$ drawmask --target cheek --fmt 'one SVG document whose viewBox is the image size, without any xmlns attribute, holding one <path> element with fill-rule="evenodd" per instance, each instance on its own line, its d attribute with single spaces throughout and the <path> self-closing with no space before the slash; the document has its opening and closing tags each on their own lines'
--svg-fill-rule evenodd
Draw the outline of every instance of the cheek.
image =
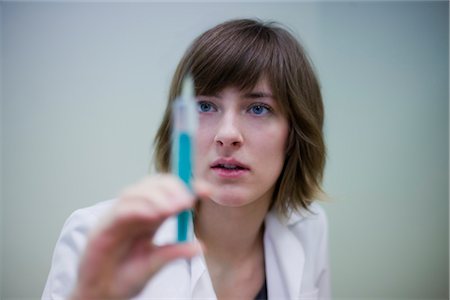
<svg viewBox="0 0 450 300">
<path fill-rule="evenodd" d="M 207 126 L 200 126 L 198 130 L 196 136 L 196 154 L 197 158 L 204 158 L 206 153 L 207 153 L 210 146 L 214 137 L 214 132 L 211 127 Z"/>
<path fill-rule="evenodd" d="M 218 118 L 211 116 L 200 116 L 199 120 L 198 129 L 196 133 L 196 146 L 197 156 L 200 156 L 201 153 L 206 153 L 213 142 L 217 130 L 216 126 L 218 122 Z"/>
<path fill-rule="evenodd" d="M 270 168 L 275 171 L 276 170 L 281 171 L 283 165 L 286 157 L 286 153 L 284 144 L 284 140 L 279 138 L 279 135 L 277 140 L 276 136 L 272 139 L 273 143 L 266 153 L 266 159 L 267 162 L 271 162 L 271 164 Z"/>
<path fill-rule="evenodd" d="M 258 140 L 265 144 L 261 145 L 262 149 L 267 149 L 267 152 L 270 152 L 270 155 L 275 155 L 278 157 L 282 157 L 283 162 L 287 146 L 289 130 L 287 122 L 283 122 L 273 126 L 267 127 L 258 131 L 260 135 Z"/>
</svg>

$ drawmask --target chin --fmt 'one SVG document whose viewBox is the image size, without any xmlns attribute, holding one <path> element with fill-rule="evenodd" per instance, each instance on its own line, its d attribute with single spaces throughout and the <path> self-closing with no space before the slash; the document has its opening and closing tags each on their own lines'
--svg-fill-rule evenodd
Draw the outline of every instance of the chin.
<svg viewBox="0 0 450 300">
<path fill-rule="evenodd" d="M 245 200 L 240 197 L 232 196 L 228 196 L 224 196 L 223 197 L 219 196 L 217 197 L 213 197 L 211 200 L 215 203 L 221 206 L 228 207 L 236 207 L 234 208 L 242 207 L 248 204 L 249 204 L 248 201 Z"/>
<path fill-rule="evenodd" d="M 223 188 L 218 188 L 211 199 L 215 203 L 222 206 L 227 207 L 236 207 L 236 208 L 245 206 L 251 204 L 256 199 L 255 195 L 251 195 L 251 193 L 242 188 L 227 188 L 221 187 Z"/>
<path fill-rule="evenodd" d="M 213 193 L 211 196 L 211 200 L 215 203 L 224 206 L 234 207 L 238 207 L 244 205 L 247 200 L 248 203 L 248 197 L 246 197 L 247 192 L 244 188 L 232 185 L 223 184 L 219 183 L 213 183 Z"/>
</svg>

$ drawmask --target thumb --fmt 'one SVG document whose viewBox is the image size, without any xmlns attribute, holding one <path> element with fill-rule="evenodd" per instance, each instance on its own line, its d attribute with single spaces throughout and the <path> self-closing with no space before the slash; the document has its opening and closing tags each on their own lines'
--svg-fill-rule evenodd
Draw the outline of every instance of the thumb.
<svg viewBox="0 0 450 300">
<path fill-rule="evenodd" d="M 147 272 L 149 276 L 151 276 L 161 269 L 163 266 L 176 259 L 183 258 L 190 258 L 197 255 L 201 253 L 203 249 L 201 244 L 197 241 L 194 241 L 190 243 L 183 243 L 173 244 L 161 246 L 156 246 L 147 263 Z"/>
<path fill-rule="evenodd" d="M 205 199 L 210 198 L 213 194 L 213 188 L 211 184 L 205 181 L 197 179 L 193 183 L 194 190 L 196 194 L 199 199 Z"/>
</svg>

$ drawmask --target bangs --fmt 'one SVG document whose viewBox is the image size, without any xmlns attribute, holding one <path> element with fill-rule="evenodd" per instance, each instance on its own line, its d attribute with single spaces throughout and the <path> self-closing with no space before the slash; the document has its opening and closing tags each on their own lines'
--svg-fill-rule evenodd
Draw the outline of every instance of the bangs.
<svg viewBox="0 0 450 300">
<path fill-rule="evenodd" d="M 271 70 L 274 66 L 273 62 L 277 60 L 274 56 L 276 44 L 276 40 L 271 31 L 259 24 L 242 22 L 239 26 L 229 27 L 224 24 L 221 27 L 208 31 L 203 35 L 194 43 L 195 47 L 191 51 L 190 71 L 194 78 L 197 94 L 208 95 L 214 94 L 229 86 L 233 86 L 241 90 L 248 90 L 252 89 L 263 75 L 268 74 L 277 74 L 279 70 Z M 273 81 L 268 83 L 272 85 Z"/>
</svg>

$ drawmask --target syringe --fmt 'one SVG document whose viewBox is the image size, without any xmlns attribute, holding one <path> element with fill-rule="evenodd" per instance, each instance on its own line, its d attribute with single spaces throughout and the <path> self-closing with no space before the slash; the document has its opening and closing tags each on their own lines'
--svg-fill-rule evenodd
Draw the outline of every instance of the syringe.
<svg viewBox="0 0 450 300">
<path fill-rule="evenodd" d="M 174 101 L 172 109 L 172 165 L 172 173 L 178 176 L 192 190 L 191 180 L 194 169 L 195 139 L 198 123 L 198 115 L 197 111 L 192 77 L 188 75 L 183 80 L 181 95 Z M 177 238 L 178 242 L 184 242 L 192 240 L 193 235 L 192 224 L 192 214 L 189 209 L 180 213 L 177 217 L 178 224 L 177 229 Z"/>
</svg>

